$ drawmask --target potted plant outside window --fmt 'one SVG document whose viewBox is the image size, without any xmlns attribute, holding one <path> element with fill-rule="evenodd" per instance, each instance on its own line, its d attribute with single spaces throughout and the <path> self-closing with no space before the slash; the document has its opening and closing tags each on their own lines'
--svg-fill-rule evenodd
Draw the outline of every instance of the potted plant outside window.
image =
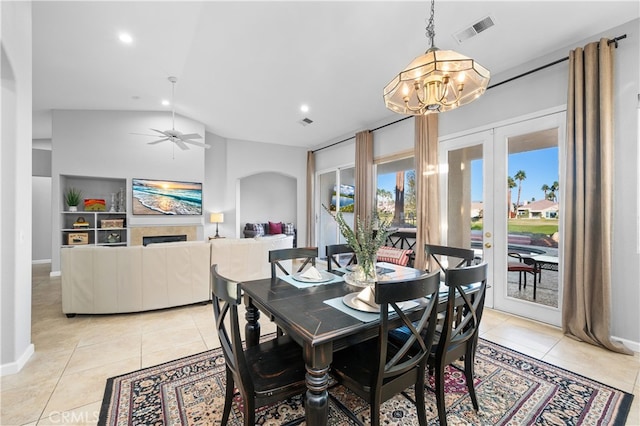
<svg viewBox="0 0 640 426">
<path fill-rule="evenodd" d="M 66 190 L 64 198 L 66 203 L 69 207 L 69 211 L 73 212 L 77 211 L 77 206 L 80 205 L 82 192 L 78 188 L 71 187 Z"/>
</svg>

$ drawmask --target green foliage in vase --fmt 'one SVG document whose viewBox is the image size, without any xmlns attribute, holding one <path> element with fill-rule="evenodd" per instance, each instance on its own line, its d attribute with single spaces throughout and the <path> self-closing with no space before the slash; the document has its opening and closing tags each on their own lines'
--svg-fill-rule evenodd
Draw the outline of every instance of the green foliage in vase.
<svg viewBox="0 0 640 426">
<path fill-rule="evenodd" d="M 65 193 L 65 200 L 68 206 L 76 206 L 80 205 L 82 192 L 78 189 L 73 187 L 69 187 Z"/>
<path fill-rule="evenodd" d="M 341 212 L 334 213 L 330 209 L 323 205 L 324 209 L 333 217 L 338 225 L 340 231 L 346 240 L 347 244 L 353 249 L 357 257 L 361 259 L 370 259 L 377 253 L 378 249 L 384 245 L 387 238 L 394 231 L 390 228 L 391 220 L 380 220 L 375 209 L 367 220 L 361 220 L 359 216 L 355 216 L 355 231 L 347 224 Z"/>
</svg>

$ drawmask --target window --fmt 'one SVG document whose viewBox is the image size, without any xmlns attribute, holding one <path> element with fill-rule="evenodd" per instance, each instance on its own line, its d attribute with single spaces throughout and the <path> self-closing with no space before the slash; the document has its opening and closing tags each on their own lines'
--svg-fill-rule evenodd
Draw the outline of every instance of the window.
<svg viewBox="0 0 640 426">
<path fill-rule="evenodd" d="M 392 218 L 392 226 L 400 228 L 416 228 L 416 189 L 415 166 L 413 157 L 401 159 L 385 162 L 377 164 L 377 183 L 376 200 L 377 212 L 382 219 Z"/>
</svg>

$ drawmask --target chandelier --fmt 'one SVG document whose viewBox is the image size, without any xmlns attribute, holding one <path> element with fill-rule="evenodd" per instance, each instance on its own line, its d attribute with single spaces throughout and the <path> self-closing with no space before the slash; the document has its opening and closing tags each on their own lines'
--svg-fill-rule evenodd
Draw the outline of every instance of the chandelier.
<svg viewBox="0 0 640 426">
<path fill-rule="evenodd" d="M 434 22 L 434 0 L 431 0 L 431 14 L 426 30 L 426 35 L 430 40 L 430 47 L 423 55 L 416 58 L 385 87 L 383 95 L 386 107 L 399 114 L 423 115 L 451 110 L 475 100 L 485 92 L 490 78 L 490 72 L 485 68 L 472 59 L 451 50 L 441 50 L 434 46 L 435 31 Z"/>
</svg>

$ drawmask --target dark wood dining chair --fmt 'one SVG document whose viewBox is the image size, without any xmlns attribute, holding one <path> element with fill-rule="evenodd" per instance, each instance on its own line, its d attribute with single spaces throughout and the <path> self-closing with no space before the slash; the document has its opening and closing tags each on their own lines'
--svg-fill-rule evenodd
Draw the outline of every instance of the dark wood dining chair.
<svg viewBox="0 0 640 426">
<path fill-rule="evenodd" d="M 380 282 L 375 283 L 375 302 L 380 304 L 380 323 L 377 338 L 349 347 L 334 354 L 331 370 L 334 379 L 370 403 L 371 425 L 377 426 L 380 422 L 380 404 L 411 386 L 415 386 L 415 402 L 420 425 L 426 425 L 426 415 L 424 397 L 426 358 L 430 351 L 436 324 L 439 281 L 439 274 L 433 273 L 412 280 Z M 397 345 L 389 339 L 389 315 L 394 313 L 398 315 L 408 332 L 405 340 Z M 425 305 L 410 314 L 401 310 L 398 303 L 427 297 Z"/>
<path fill-rule="evenodd" d="M 332 245 L 326 245 L 327 265 L 327 269 L 329 272 L 333 272 L 334 267 L 341 268 L 346 267 L 350 265 L 356 264 L 357 260 L 356 255 L 352 247 L 347 244 L 336 244 Z M 341 262 L 341 257 L 346 258 L 346 262 L 344 261 Z"/>
<path fill-rule="evenodd" d="M 269 251 L 269 261 L 271 264 L 271 275 L 273 279 L 277 274 L 277 270 L 281 271 L 286 275 L 291 275 L 297 272 L 301 272 L 309 265 L 315 266 L 318 253 L 318 247 L 302 247 L 300 248 L 289 248 L 273 250 Z M 301 260 L 302 262 L 299 268 L 296 270 L 292 263 L 292 269 L 288 270 L 281 262 L 288 260 Z"/>
<path fill-rule="evenodd" d="M 464 373 L 472 404 L 475 410 L 479 410 L 474 384 L 474 363 L 480 323 L 484 306 L 488 268 L 486 262 L 478 265 L 466 266 L 458 268 L 450 268 L 445 271 L 445 284 L 448 288 L 448 293 L 444 320 L 436 333 L 435 342 L 427 362 L 430 371 L 434 371 L 435 390 L 440 426 L 447 425 L 444 393 L 444 374 L 445 366 L 449 365 L 458 368 L 453 362 L 464 358 Z"/>
<path fill-rule="evenodd" d="M 533 299 L 536 300 L 537 282 L 537 278 L 541 273 L 539 266 L 536 261 L 536 260 L 528 256 L 523 256 L 522 254 L 515 252 L 508 252 L 508 257 L 518 259 L 516 260 L 508 260 L 507 266 L 508 272 L 518 272 L 519 276 L 518 281 L 520 291 L 524 287 L 526 290 L 527 282 L 527 274 L 533 275 Z"/>
<path fill-rule="evenodd" d="M 470 266 L 474 262 L 475 256 L 474 250 L 470 249 L 455 247 L 437 245 L 425 244 L 425 257 L 433 259 L 443 273 L 449 268 L 457 268 L 463 266 Z M 442 263 L 442 256 L 447 256 L 448 266 L 444 267 Z"/>
<path fill-rule="evenodd" d="M 217 332 L 225 359 L 226 369 L 226 383 L 225 402 L 221 424 L 227 425 L 236 386 L 243 400 L 242 408 L 245 425 L 255 425 L 255 408 L 284 400 L 290 397 L 301 394 L 306 390 L 305 377 L 305 369 L 301 347 L 287 336 L 281 336 L 255 346 L 244 349 L 241 341 L 238 307 L 241 303 L 240 285 L 217 274 L 217 265 L 213 265 L 211 269 L 213 310 Z"/>
</svg>

